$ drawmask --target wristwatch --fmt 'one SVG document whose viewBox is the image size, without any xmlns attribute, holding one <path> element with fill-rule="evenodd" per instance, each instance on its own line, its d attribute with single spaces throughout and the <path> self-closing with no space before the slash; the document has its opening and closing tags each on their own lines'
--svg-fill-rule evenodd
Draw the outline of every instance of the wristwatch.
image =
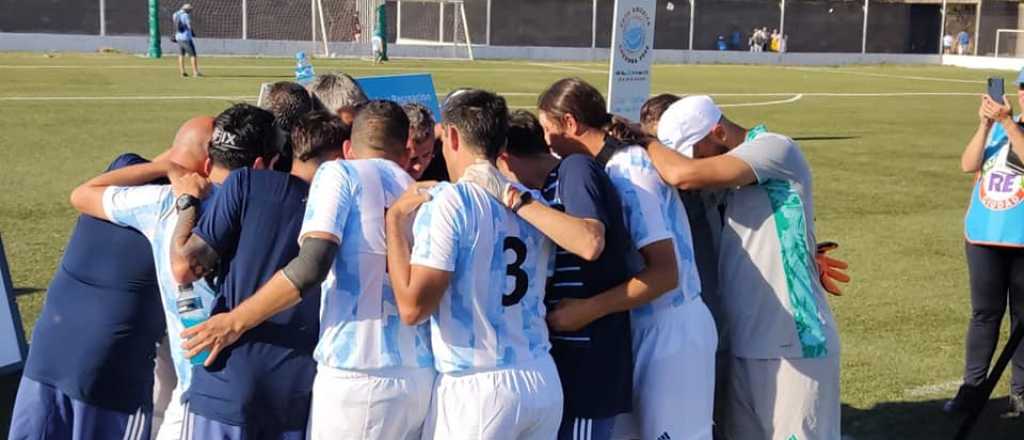
<svg viewBox="0 0 1024 440">
<path fill-rule="evenodd" d="M 510 208 L 514 213 L 518 213 L 521 208 L 527 204 L 533 201 L 533 196 L 531 192 L 527 191 L 519 191 L 516 200 Z"/>
<path fill-rule="evenodd" d="M 179 212 L 192 207 L 196 207 L 200 204 L 200 200 L 194 196 L 187 194 L 182 194 L 177 198 L 175 203 L 176 211 Z"/>
</svg>

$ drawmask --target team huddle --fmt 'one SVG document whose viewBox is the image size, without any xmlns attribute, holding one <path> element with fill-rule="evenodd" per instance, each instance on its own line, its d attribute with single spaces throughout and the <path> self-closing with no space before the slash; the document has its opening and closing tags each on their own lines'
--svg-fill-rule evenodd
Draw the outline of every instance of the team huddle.
<svg viewBox="0 0 1024 440">
<path fill-rule="evenodd" d="M 575 77 L 557 81 L 539 95 L 536 112 L 510 111 L 503 97 L 480 89 L 456 89 L 444 99 L 438 124 L 422 105 L 368 99 L 348 75 L 327 73 L 305 87 L 287 82 L 274 83 L 258 107 L 237 103 L 215 117 L 197 116 L 181 126 L 170 149 L 151 161 L 127 153 L 70 194 L 80 214 L 38 320 L 12 420 L 10 439 L 658 439 L 840 439 L 839 338 L 825 293 L 837 293 L 844 263 L 827 258 L 816 246 L 810 169 L 798 146 L 786 136 L 735 124 L 706 96 L 659 95 L 647 101 L 638 124 L 607 114 L 604 98 L 594 87 Z"/>
</svg>

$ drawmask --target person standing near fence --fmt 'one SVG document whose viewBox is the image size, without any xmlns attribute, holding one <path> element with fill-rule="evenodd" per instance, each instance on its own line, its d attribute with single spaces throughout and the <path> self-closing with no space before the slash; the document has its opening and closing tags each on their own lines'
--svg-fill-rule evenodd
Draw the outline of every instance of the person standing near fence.
<svg viewBox="0 0 1024 440">
<path fill-rule="evenodd" d="M 178 65 L 180 77 L 187 77 L 184 67 L 184 58 L 186 54 L 190 57 L 192 72 L 195 77 L 201 77 L 198 67 L 197 55 L 194 42 L 195 35 L 193 30 L 191 20 L 192 5 L 186 2 L 178 11 L 173 14 L 173 19 L 175 32 L 173 41 L 178 43 L 179 47 Z"/>
<path fill-rule="evenodd" d="M 1020 117 L 1014 118 L 1008 100 L 1001 105 L 984 94 L 978 113 L 979 125 L 961 157 L 961 169 L 968 173 L 978 173 L 965 220 L 966 256 L 970 281 L 972 313 L 967 332 L 963 383 L 956 396 L 944 405 L 945 412 L 970 412 L 982 405 L 987 396 L 980 389 L 987 376 L 1000 333 L 1000 327 L 1008 302 L 1011 308 L 1011 321 L 1018 322 L 1024 318 L 1024 245 L 1024 209 L 1022 201 L 1020 156 L 1024 156 L 1024 132 L 1019 125 Z M 1003 417 L 1020 417 L 1024 412 L 1024 349 L 1018 348 L 1013 360 L 1009 411 Z M 1024 70 L 1017 79 L 1022 88 L 1017 92 L 1018 102 L 1024 107 Z"/>
<path fill-rule="evenodd" d="M 957 49 L 958 55 L 964 55 L 967 53 L 970 46 L 970 36 L 966 30 L 961 30 L 957 36 L 958 47 Z"/>
</svg>

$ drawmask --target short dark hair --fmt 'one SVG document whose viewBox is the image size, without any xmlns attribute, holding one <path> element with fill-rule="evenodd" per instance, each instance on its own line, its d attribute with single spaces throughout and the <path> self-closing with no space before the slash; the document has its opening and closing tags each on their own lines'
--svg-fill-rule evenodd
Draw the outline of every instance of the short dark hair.
<svg viewBox="0 0 1024 440">
<path fill-rule="evenodd" d="M 266 98 L 264 108 L 272 113 L 275 118 L 275 125 L 288 132 L 301 117 L 312 110 L 314 105 L 310 95 L 302 85 L 288 81 L 281 81 L 271 85 Z"/>
<path fill-rule="evenodd" d="M 314 111 L 304 115 L 297 120 L 291 132 L 291 140 L 293 147 L 293 156 L 296 160 L 305 161 L 323 156 L 333 149 L 340 154 L 344 141 L 349 139 L 351 132 L 349 127 L 341 121 L 339 117 L 325 111 Z"/>
<path fill-rule="evenodd" d="M 508 142 L 505 151 L 514 156 L 528 156 L 540 154 L 549 154 L 549 147 L 545 140 L 544 132 L 537 117 L 533 114 L 525 110 L 520 109 L 512 112 L 509 116 Z"/>
<path fill-rule="evenodd" d="M 367 102 L 368 98 L 353 77 L 344 73 L 336 72 L 317 75 L 311 83 L 307 85 L 307 90 L 323 108 L 332 113 L 339 113 L 343 111 L 350 111 L 356 107 Z"/>
<path fill-rule="evenodd" d="M 435 122 L 429 108 L 419 103 L 409 102 L 402 105 L 402 107 L 408 117 L 410 126 L 410 137 L 413 142 L 418 144 L 432 137 L 434 133 L 434 128 Z"/>
<path fill-rule="evenodd" d="M 678 95 L 663 93 L 650 98 L 643 103 L 640 112 L 640 122 L 645 127 L 652 125 L 656 127 L 662 115 L 672 104 L 681 99 Z"/>
<path fill-rule="evenodd" d="M 409 133 L 409 120 L 404 110 L 396 102 L 384 100 L 371 100 L 360 107 L 353 121 L 352 134 L 352 144 L 354 148 L 367 148 L 382 151 L 389 154 L 398 155 L 404 154 Z"/>
<path fill-rule="evenodd" d="M 209 151 L 209 157 L 214 164 L 230 170 L 251 166 L 257 158 L 262 158 L 268 162 L 278 153 L 274 144 L 274 129 L 273 125 L 274 117 L 270 112 L 248 104 L 235 104 L 222 112 L 215 118 L 213 135 L 210 142 Z"/>
<path fill-rule="evenodd" d="M 290 172 L 293 147 L 290 136 L 292 128 L 298 119 L 315 108 L 313 100 L 308 91 L 299 84 L 287 81 L 281 81 L 270 85 L 263 107 L 274 115 L 275 137 L 275 144 L 280 157 L 275 167 L 277 171 Z"/>
<path fill-rule="evenodd" d="M 508 121 L 508 109 L 504 98 L 486 90 L 472 89 L 455 94 L 446 100 L 443 116 L 444 123 L 454 125 L 465 144 L 478 149 L 490 160 L 495 160 L 507 143 Z"/>
</svg>

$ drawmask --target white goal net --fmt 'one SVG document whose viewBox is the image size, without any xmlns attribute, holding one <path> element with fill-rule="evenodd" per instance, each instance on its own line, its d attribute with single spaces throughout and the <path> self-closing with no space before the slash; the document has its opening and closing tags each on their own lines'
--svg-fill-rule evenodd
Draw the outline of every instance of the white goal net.
<svg viewBox="0 0 1024 440">
<path fill-rule="evenodd" d="M 395 0 L 396 45 L 421 45 L 451 47 L 450 54 L 445 54 L 454 58 L 473 59 L 472 47 L 464 3 L 459 0 Z"/>
<path fill-rule="evenodd" d="M 1024 30 L 1012 29 L 997 29 L 994 57 L 1020 58 L 1024 57 Z"/>
</svg>

